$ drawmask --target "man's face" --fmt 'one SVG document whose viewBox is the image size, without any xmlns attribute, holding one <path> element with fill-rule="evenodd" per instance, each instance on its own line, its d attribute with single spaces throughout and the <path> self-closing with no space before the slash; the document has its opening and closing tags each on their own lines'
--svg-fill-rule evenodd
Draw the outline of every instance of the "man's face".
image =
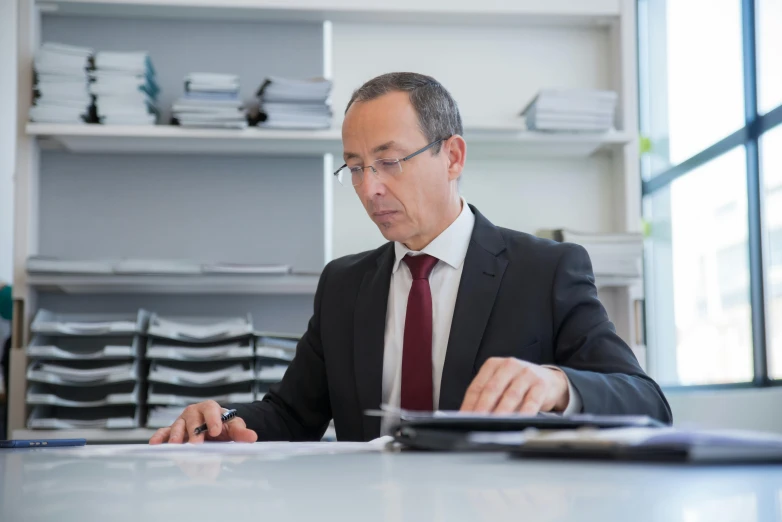
<svg viewBox="0 0 782 522">
<path fill-rule="evenodd" d="M 387 240 L 401 242 L 413 249 L 420 249 L 438 234 L 453 188 L 449 174 L 449 157 L 444 149 L 434 156 L 431 149 L 401 163 L 402 172 L 391 176 L 377 175 L 369 168 L 365 169 L 361 184 L 354 188 L 367 212 Z M 401 159 L 429 144 L 419 126 L 418 118 L 406 92 L 392 92 L 370 101 L 354 103 L 347 112 L 342 129 L 345 162 L 350 167 L 372 165 L 378 159 Z"/>
</svg>

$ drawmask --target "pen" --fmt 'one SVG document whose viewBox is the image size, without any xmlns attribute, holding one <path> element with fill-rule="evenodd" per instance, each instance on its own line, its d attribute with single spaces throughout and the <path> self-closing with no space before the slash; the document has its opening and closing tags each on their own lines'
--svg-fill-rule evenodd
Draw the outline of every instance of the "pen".
<svg viewBox="0 0 782 522">
<path fill-rule="evenodd" d="M 236 416 L 236 409 L 232 409 L 226 411 L 221 417 L 221 421 L 224 423 L 232 419 Z M 199 435 L 204 432 L 208 430 L 207 424 L 205 423 L 195 429 L 194 432 L 195 435 Z"/>
</svg>

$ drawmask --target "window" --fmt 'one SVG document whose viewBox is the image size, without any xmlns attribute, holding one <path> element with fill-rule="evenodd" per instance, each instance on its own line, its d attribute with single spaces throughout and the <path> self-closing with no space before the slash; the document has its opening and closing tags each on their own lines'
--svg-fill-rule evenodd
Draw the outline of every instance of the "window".
<svg viewBox="0 0 782 522">
<path fill-rule="evenodd" d="M 769 293 L 767 297 L 769 321 L 767 321 L 768 335 L 767 341 L 769 358 L 769 373 L 773 379 L 782 379 L 782 127 L 776 127 L 761 137 L 760 148 L 760 162 L 765 198 L 764 204 L 766 233 L 765 238 L 767 266 L 766 285 Z"/>
<path fill-rule="evenodd" d="M 638 0 L 641 133 L 652 146 L 642 157 L 643 208 L 649 231 L 645 250 L 646 322 L 650 372 L 662 385 L 765 385 L 782 378 L 782 124 L 782 62 L 778 59 L 782 44 L 782 0 Z"/>
</svg>

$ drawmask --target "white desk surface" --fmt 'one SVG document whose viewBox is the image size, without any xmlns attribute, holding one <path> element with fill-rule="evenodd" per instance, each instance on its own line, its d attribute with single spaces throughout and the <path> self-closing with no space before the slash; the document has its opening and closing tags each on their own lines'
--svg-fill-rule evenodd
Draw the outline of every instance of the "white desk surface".
<svg viewBox="0 0 782 522">
<path fill-rule="evenodd" d="M 296 521 L 499 521 L 535 522 L 572 521 L 761 522 L 782 521 L 782 466 L 695 467 L 675 465 L 655 465 L 512 460 L 504 454 L 463 454 L 344 452 L 351 447 L 332 444 L 318 447 L 315 453 L 277 445 L 255 444 L 252 451 L 155 450 L 143 445 L 128 451 L 107 445 L 68 449 L 0 450 L 0 520 L 4 522 L 47 521 L 155 522 Z"/>
</svg>

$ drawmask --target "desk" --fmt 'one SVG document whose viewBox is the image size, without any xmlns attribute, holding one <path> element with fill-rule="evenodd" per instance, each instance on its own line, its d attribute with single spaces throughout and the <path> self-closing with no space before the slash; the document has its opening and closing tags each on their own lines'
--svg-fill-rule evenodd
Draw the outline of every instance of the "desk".
<svg viewBox="0 0 782 522">
<path fill-rule="evenodd" d="M 0 451 L 0 518 L 3 522 L 48 521 L 66 522 L 243 521 L 469 521 L 572 521 L 761 522 L 782 520 L 782 466 L 690 467 L 671 465 L 637 465 L 510 460 L 505 454 L 450 454 L 373 452 L 278 456 L 271 452 L 251 455 L 184 452 L 139 452 L 124 454 L 98 454 L 99 446 L 86 448 Z"/>
</svg>

